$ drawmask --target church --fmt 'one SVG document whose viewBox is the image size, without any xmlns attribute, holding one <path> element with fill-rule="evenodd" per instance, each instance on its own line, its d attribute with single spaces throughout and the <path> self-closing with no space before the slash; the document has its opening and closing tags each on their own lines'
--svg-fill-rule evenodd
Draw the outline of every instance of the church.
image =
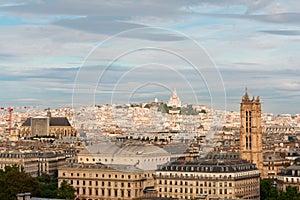
<svg viewBox="0 0 300 200">
<path fill-rule="evenodd" d="M 20 130 L 20 138 L 28 138 L 37 136 L 40 137 L 53 137 L 57 138 L 68 137 L 75 137 L 77 136 L 77 132 L 74 127 L 72 127 L 67 117 L 52 117 L 50 111 L 48 111 L 46 116 L 41 116 L 31 117 L 27 118 L 25 122 L 21 125 Z"/>
</svg>

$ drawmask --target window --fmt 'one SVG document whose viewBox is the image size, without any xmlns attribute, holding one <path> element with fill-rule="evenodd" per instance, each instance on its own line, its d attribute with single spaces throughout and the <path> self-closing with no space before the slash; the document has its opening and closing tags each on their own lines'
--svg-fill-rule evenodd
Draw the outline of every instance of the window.
<svg viewBox="0 0 300 200">
<path fill-rule="evenodd" d="M 86 193 L 86 191 L 84 187 L 82 190 L 83 195 L 87 194 Z"/>
<path fill-rule="evenodd" d="M 128 197 L 131 197 L 131 191 L 129 190 L 127 191 Z"/>
<path fill-rule="evenodd" d="M 108 182 L 108 186 L 110 187 L 111 186 L 111 182 Z"/>
<path fill-rule="evenodd" d="M 85 185 L 85 181 L 83 181 L 83 185 Z"/>
<path fill-rule="evenodd" d="M 219 189 L 219 194 L 222 194 L 222 189 Z"/>
</svg>

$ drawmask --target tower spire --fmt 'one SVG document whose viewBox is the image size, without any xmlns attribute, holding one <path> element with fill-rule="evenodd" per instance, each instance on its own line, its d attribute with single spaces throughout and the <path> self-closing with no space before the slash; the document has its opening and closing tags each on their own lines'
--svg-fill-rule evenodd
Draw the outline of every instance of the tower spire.
<svg viewBox="0 0 300 200">
<path fill-rule="evenodd" d="M 244 102 L 249 101 L 248 89 L 249 88 L 245 87 L 245 94 L 242 98 L 243 103 Z"/>
</svg>

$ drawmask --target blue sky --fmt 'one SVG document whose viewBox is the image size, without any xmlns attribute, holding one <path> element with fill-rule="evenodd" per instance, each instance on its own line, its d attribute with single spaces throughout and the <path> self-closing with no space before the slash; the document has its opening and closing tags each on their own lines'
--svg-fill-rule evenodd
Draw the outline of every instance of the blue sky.
<svg viewBox="0 0 300 200">
<path fill-rule="evenodd" d="M 160 100 L 167 101 L 171 92 L 175 87 L 183 103 L 201 103 L 215 108 L 239 111 L 240 100 L 247 85 L 251 95 L 257 95 L 261 97 L 264 112 L 300 114 L 298 103 L 300 99 L 300 61 L 299 57 L 300 43 L 300 1 L 246 0 L 214 0 L 182 1 L 168 0 L 136 1 L 132 0 L 118 1 L 45 0 L 15 1 L 4 1 L 0 1 L 0 44 L 1 90 L 0 106 L 32 105 L 44 107 L 60 107 L 74 105 L 151 101 L 156 97 Z"/>
</svg>

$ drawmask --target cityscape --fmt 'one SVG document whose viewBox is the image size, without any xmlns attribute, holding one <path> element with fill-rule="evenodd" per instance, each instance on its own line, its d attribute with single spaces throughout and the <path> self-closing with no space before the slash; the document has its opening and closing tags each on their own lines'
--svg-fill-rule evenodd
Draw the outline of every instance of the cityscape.
<svg viewBox="0 0 300 200">
<path fill-rule="evenodd" d="M 3 0 L 0 4 L 0 49 L 1 67 L 0 90 L 2 95 L 0 99 L 0 200 L 153 200 L 157 199 L 224 200 L 300 200 L 300 112 L 298 103 L 300 99 L 299 64 L 299 2 L 278 0 L 236 1 L 189 1 L 173 0 L 135 1 L 131 0 L 121 1 L 40 0 L 24 1 Z"/>
<path fill-rule="evenodd" d="M 294 188 L 297 192 L 300 186 L 299 177 L 300 173 L 299 150 L 300 115 L 291 115 L 285 114 L 279 115 L 262 113 L 260 96 L 250 98 L 247 87 L 245 93 L 241 96 L 240 112 L 216 110 L 209 108 L 204 105 L 183 104 L 175 89 L 171 94 L 168 103 L 160 102 L 155 99 L 151 102 L 137 104 L 105 105 L 84 106 L 77 109 L 72 108 L 50 109 L 35 109 L 16 112 L 12 109 L 1 114 L 1 142 L 0 167 L 4 172 L 8 166 L 15 166 L 23 170 L 32 177 L 51 176 L 57 176 L 58 187 L 65 183 L 74 189 L 69 199 L 154 199 L 158 198 L 177 199 L 261 199 L 261 181 L 267 180 L 279 191 L 286 191 L 290 188 Z M 19 199 L 26 198 L 32 191 L 25 192 L 20 188 Z"/>
</svg>

